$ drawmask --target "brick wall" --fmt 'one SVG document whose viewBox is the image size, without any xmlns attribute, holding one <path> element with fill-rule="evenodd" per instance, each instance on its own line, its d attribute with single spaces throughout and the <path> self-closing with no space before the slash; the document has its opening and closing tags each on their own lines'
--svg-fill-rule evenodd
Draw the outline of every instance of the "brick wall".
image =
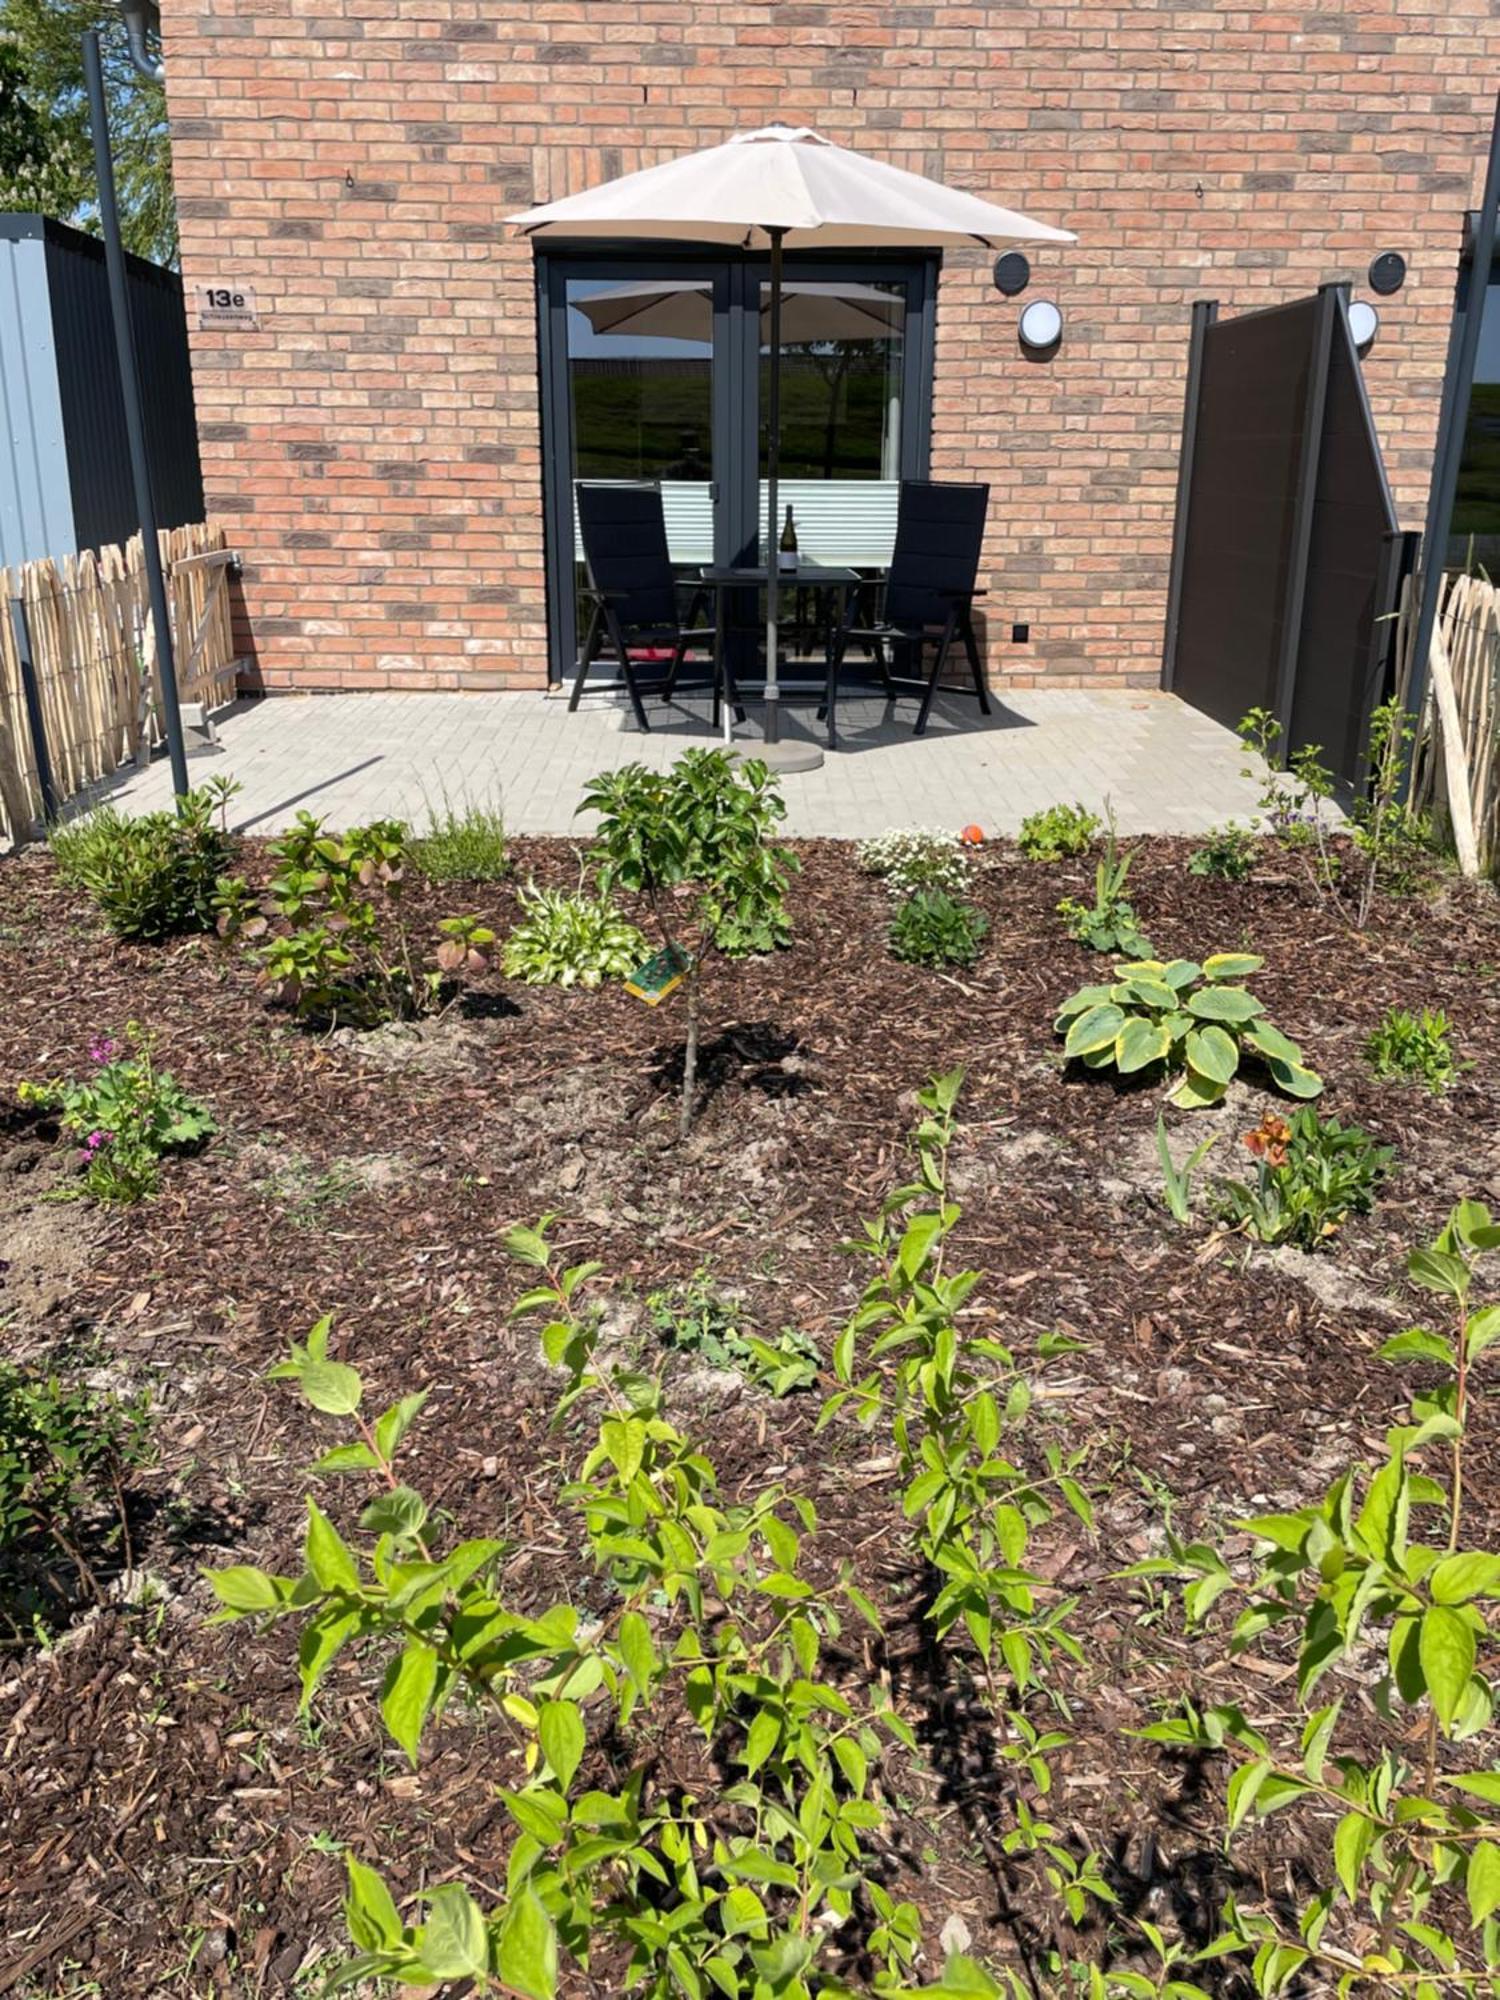
<svg viewBox="0 0 1500 2000">
<path fill-rule="evenodd" d="M 1056 296 L 1068 319 L 1062 348 L 1049 363 L 1023 360 L 1014 334 L 1019 307 L 992 289 L 988 255 L 949 253 L 940 290 L 933 468 L 990 480 L 990 670 L 1003 681 L 1154 683 L 1159 659 L 1190 300 L 1211 294 L 1229 314 L 1363 274 L 1377 251 L 1400 250 L 1411 276 L 1383 313 L 1366 376 L 1404 524 L 1420 525 L 1464 209 L 1476 203 L 1500 47 L 1500 14 L 1490 0 L 1282 5 L 926 0 L 339 0 L 246 0 L 218 14 L 207 0 L 162 0 L 185 283 L 251 283 L 263 317 L 259 332 L 193 332 L 193 363 L 209 502 L 245 555 L 245 641 L 268 688 L 536 687 L 545 676 L 535 315 L 530 252 L 500 216 L 778 116 L 1076 229 L 1077 248 L 1036 250 L 1032 293 Z M 1029 647 L 1008 644 L 1012 620 L 1031 624 Z"/>
</svg>

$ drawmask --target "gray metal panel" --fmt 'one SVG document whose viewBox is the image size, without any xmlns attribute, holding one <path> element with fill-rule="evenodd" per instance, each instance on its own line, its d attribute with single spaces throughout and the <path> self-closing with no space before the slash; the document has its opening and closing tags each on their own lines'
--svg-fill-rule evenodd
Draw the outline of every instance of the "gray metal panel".
<svg viewBox="0 0 1500 2000">
<path fill-rule="evenodd" d="M 76 546 L 67 450 L 48 289 L 45 245 L 40 232 L 28 236 L 17 229 L 0 236 L 0 566 L 73 552 Z M 8 218 L 16 225 L 30 218 Z"/>
<path fill-rule="evenodd" d="M 46 226 L 46 256 L 77 545 L 89 549 L 129 539 L 137 524 L 102 242 L 50 220 Z M 155 506 L 159 526 L 165 528 L 203 519 L 204 507 L 181 281 L 176 274 L 138 258 L 128 257 L 127 268 Z"/>
</svg>

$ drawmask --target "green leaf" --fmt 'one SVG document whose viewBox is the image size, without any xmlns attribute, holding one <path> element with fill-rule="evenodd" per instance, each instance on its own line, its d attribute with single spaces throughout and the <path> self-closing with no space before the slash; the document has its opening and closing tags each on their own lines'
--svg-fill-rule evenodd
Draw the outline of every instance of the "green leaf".
<svg viewBox="0 0 1500 2000">
<path fill-rule="evenodd" d="M 350 1415 L 358 1410 L 362 1395 L 362 1380 L 357 1370 L 346 1364 L 313 1358 L 302 1365 L 297 1378 L 306 1400 L 317 1410 L 330 1415 Z"/>
<path fill-rule="evenodd" d="M 1265 1019 L 1260 1018 L 1245 1027 L 1241 1037 L 1243 1044 L 1269 1060 L 1274 1058 L 1293 1064 L 1301 1065 L 1302 1053 L 1300 1046 Z"/>
<path fill-rule="evenodd" d="M 1267 1068 L 1278 1088 L 1290 1097 L 1302 1100 L 1314 1099 L 1323 1093 L 1324 1085 L 1322 1079 L 1310 1069 L 1299 1063 L 1272 1057 L 1267 1060 Z"/>
<path fill-rule="evenodd" d="M 525 1227 L 517 1226 L 507 1231 L 502 1239 L 503 1246 L 508 1255 L 524 1265 L 534 1268 L 546 1268 L 549 1260 L 549 1249 L 543 1234 Z"/>
<path fill-rule="evenodd" d="M 1429 1693 L 1443 1728 L 1449 1728 L 1461 1704 L 1475 1663 L 1475 1635 L 1466 1618 L 1459 1611 L 1443 1605 L 1434 1605 L 1422 1615 L 1418 1656 Z"/>
<path fill-rule="evenodd" d="M 373 1952 L 399 1948 L 403 1941 L 403 1927 L 395 1904 L 382 1878 L 350 1853 L 345 1856 L 349 1880 L 349 1893 L 345 1903 L 345 1915 L 351 1939 L 359 1950 Z"/>
<path fill-rule="evenodd" d="M 387 1669 L 380 1699 L 382 1716 L 392 1736 L 415 1766 L 422 1732 L 432 1705 L 438 1678 L 439 1662 L 437 1653 L 422 1641 L 413 1638 Z"/>
<path fill-rule="evenodd" d="M 1263 1012 L 1262 1004 L 1242 989 L 1235 987 L 1207 987 L 1190 995 L 1186 1003 L 1187 1011 L 1197 1019 L 1240 1024 L 1249 1022 Z"/>
<path fill-rule="evenodd" d="M 1263 957 L 1248 953 L 1216 953 L 1208 956 L 1202 963 L 1202 973 L 1205 978 L 1215 982 L 1230 979 L 1238 980 L 1249 977 L 1263 968 L 1265 961 Z"/>
<path fill-rule="evenodd" d="M 753 1775 L 766 1761 L 773 1751 L 780 1736 L 780 1721 L 771 1710 L 762 1709 L 755 1715 L 747 1733 L 746 1744 L 741 1760 L 748 1772 Z"/>
<path fill-rule="evenodd" d="M 1226 1086 L 1190 1069 L 1184 1074 L 1167 1098 L 1170 1103 L 1187 1110 L 1209 1108 L 1222 1100 Z"/>
<path fill-rule="evenodd" d="M 1122 1009 L 1113 1003 L 1093 1006 L 1071 1023 L 1065 1039 L 1065 1056 L 1078 1057 L 1107 1050 L 1115 1043 L 1126 1018 Z"/>
<path fill-rule="evenodd" d="M 1470 1315 L 1466 1323 L 1465 1336 L 1467 1355 L 1471 1361 L 1489 1346 L 1500 1339 L 1500 1304 L 1493 1304 L 1482 1308 Z"/>
<path fill-rule="evenodd" d="M 609 1417 L 600 1426 L 600 1441 L 615 1467 L 622 1486 L 628 1486 L 643 1462 L 646 1440 L 646 1426 L 639 1417 L 623 1418 Z"/>
<path fill-rule="evenodd" d="M 209 1583 L 221 1603 L 231 1610 L 243 1613 L 275 1610 L 282 1604 L 282 1598 L 271 1575 L 254 1566 L 236 1565 L 207 1573 Z"/>
<path fill-rule="evenodd" d="M 353 1557 L 329 1519 L 309 1497 L 307 1504 L 309 1517 L 305 1543 L 305 1558 L 307 1567 L 321 1588 L 328 1591 L 357 1591 L 359 1587 L 358 1573 Z"/>
<path fill-rule="evenodd" d="M 361 1527 L 373 1533 L 388 1534 L 404 1539 L 409 1539 L 419 1534 L 427 1518 L 427 1505 L 414 1490 L 404 1485 L 378 1496 L 366 1507 L 360 1518 Z"/>
<path fill-rule="evenodd" d="M 1359 1812 L 1348 1812 L 1340 1820 L 1334 1834 L 1334 1858 L 1339 1880 L 1350 1900 L 1357 1901 L 1361 1872 L 1378 1830 L 1374 1822 Z"/>
<path fill-rule="evenodd" d="M 361 1610 L 339 1610 L 330 1606 L 307 1623 L 303 1630 L 299 1644 L 299 1671 L 302 1691 L 299 1711 L 304 1715 L 329 1665 L 342 1647 L 359 1629 L 363 1621 Z"/>
<path fill-rule="evenodd" d="M 1462 1258 L 1448 1252 L 1422 1248 L 1408 1258 L 1408 1272 L 1414 1283 L 1434 1292 L 1460 1299 L 1466 1294 L 1471 1278 L 1469 1268 Z"/>
<path fill-rule="evenodd" d="M 1233 1038 L 1221 1027 L 1212 1024 L 1190 1032 L 1186 1039 L 1186 1058 L 1193 1071 L 1215 1083 L 1226 1085 L 1232 1080 L 1238 1068 L 1239 1050 Z"/>
<path fill-rule="evenodd" d="M 310 1468 L 314 1474 L 328 1474 L 373 1469 L 378 1463 L 376 1456 L 364 1442 L 353 1442 L 333 1447 L 318 1458 Z"/>
<path fill-rule="evenodd" d="M 1500 1907 L 1500 1846 L 1486 1840 L 1477 1843 L 1470 1853 L 1466 1878 L 1466 1887 L 1472 1923 L 1476 1928 Z"/>
<path fill-rule="evenodd" d="M 512 1899 L 499 1936 L 497 1957 L 500 1982 L 531 2000 L 554 2000 L 557 1981 L 557 1942 L 552 1923 L 534 1891 L 526 1886 Z"/>
<path fill-rule="evenodd" d="M 1440 1782 L 1491 1804 L 1500 1805 L 1500 1770 L 1459 1775 L 1440 1774 Z"/>
<path fill-rule="evenodd" d="M 586 1742 L 586 1733 L 581 1714 L 575 1704 L 565 1701 L 548 1701 L 542 1704 L 539 1712 L 538 1733 L 543 1753 L 562 1790 L 566 1792 L 583 1756 Z"/>
<path fill-rule="evenodd" d="M 1500 1556 L 1474 1552 L 1451 1555 L 1440 1561 L 1427 1579 L 1428 1589 L 1435 1603 L 1451 1606 L 1460 1605 L 1475 1597 L 1500 1595 Z"/>
<path fill-rule="evenodd" d="M 1165 1026 L 1134 1016 L 1125 1021 L 1115 1041 L 1115 1063 L 1122 1074 L 1133 1073 L 1166 1056 L 1171 1048 L 1171 1037 Z"/>
<path fill-rule="evenodd" d="M 428 1973 L 438 1980 L 486 1976 L 489 1964 L 487 1931 L 481 1909 L 460 1883 L 448 1883 L 433 1892 L 429 1899 L 419 1947 L 421 1963 Z"/>
<path fill-rule="evenodd" d="M 1392 1361 L 1407 1359 L 1420 1359 L 1432 1361 L 1451 1369 L 1456 1363 L 1451 1343 L 1435 1333 L 1423 1328 L 1411 1328 L 1387 1341 L 1378 1351 L 1380 1358 Z"/>
<path fill-rule="evenodd" d="M 642 1697 L 648 1694 L 657 1664 L 657 1653 L 650 1627 L 640 1613 L 632 1611 L 625 1614 L 620 1623 L 618 1642 L 621 1658 Z"/>
</svg>

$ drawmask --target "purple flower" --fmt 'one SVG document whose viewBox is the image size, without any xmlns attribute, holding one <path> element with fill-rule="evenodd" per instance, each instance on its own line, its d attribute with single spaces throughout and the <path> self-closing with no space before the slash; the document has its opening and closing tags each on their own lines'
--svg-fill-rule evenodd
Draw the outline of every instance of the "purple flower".
<svg viewBox="0 0 1500 2000">
<path fill-rule="evenodd" d="M 87 1136 L 81 1151 L 86 1159 L 91 1158 L 111 1140 L 112 1134 L 106 1130 L 96 1129 Z"/>
<path fill-rule="evenodd" d="M 100 1037 L 90 1044 L 89 1054 L 92 1061 L 101 1065 L 109 1062 L 116 1053 L 117 1044 L 110 1037 Z"/>
</svg>

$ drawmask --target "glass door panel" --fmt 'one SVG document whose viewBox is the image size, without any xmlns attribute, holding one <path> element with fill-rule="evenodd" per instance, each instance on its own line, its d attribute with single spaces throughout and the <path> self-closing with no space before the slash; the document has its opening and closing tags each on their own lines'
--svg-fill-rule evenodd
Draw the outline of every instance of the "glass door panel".
<svg viewBox="0 0 1500 2000">
<path fill-rule="evenodd" d="M 630 279 L 571 277 L 566 280 L 566 366 L 569 407 L 573 614 L 575 631 L 581 635 L 588 621 L 577 605 L 586 580 L 576 514 L 576 491 L 579 481 L 651 482 L 660 485 L 671 557 L 686 576 L 714 558 L 714 373 L 716 282 L 713 272 L 683 276 L 680 267 L 655 272 L 645 259 Z"/>
</svg>

